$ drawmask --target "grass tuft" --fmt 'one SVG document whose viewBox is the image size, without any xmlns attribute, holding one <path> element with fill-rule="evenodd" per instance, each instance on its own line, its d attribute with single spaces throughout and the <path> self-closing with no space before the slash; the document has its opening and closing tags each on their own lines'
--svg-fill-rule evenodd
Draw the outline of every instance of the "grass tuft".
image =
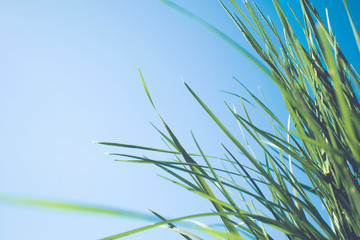
<svg viewBox="0 0 360 240">
<path fill-rule="evenodd" d="M 254 56 L 218 29 L 186 10 L 167 0 L 160 1 L 191 18 L 211 31 L 244 55 L 271 79 L 281 91 L 289 116 L 286 124 L 282 123 L 264 101 L 257 97 L 235 78 L 241 88 L 247 92 L 251 99 L 245 98 L 236 92 L 228 92 L 242 103 L 238 107 L 226 105 L 234 120 L 241 130 L 243 141 L 223 123 L 184 80 L 184 86 L 197 102 L 232 143 L 236 150 L 223 145 L 223 156 L 209 156 L 203 150 L 195 135 L 191 133 L 197 153 L 189 153 L 156 109 L 140 69 L 140 77 L 149 100 L 163 124 L 164 132 L 154 126 L 166 143 L 167 149 L 130 144 L 93 141 L 95 143 L 129 149 L 135 149 L 158 153 L 167 156 L 153 158 L 141 155 L 131 155 L 124 153 L 105 153 L 117 157 L 116 161 L 155 165 L 171 176 L 163 178 L 209 201 L 213 207 L 209 212 L 174 218 L 166 218 L 151 209 L 151 216 L 116 209 L 16 198 L 5 200 L 18 203 L 108 214 L 145 219 L 156 222 L 140 228 L 110 236 L 102 239 L 115 239 L 156 227 L 164 227 L 177 232 L 185 239 L 203 239 L 194 232 L 202 231 L 217 239 L 278 239 L 278 231 L 287 239 L 311 240 L 318 239 L 360 239 L 360 105 L 358 100 L 360 85 L 359 75 L 341 51 L 332 30 L 328 16 L 325 23 L 309 0 L 300 0 L 301 14 L 297 16 L 294 10 L 290 9 L 303 32 L 294 32 L 294 25 L 285 14 L 277 0 L 272 1 L 281 22 L 280 28 L 276 27 L 270 18 L 265 17 L 259 6 L 245 1 L 246 14 L 235 1 L 219 2 L 260 58 Z M 273 131 L 267 131 L 253 123 L 248 106 L 257 109 L 272 126 Z M 356 41 L 360 51 L 360 41 L 345 0 L 343 1 Z M 205 225 L 198 219 L 217 216 L 219 223 L 215 226 Z M 244 115 L 237 114 L 236 108 L 244 109 Z"/>
<path fill-rule="evenodd" d="M 249 140 L 245 138 L 245 146 L 221 121 L 191 88 L 184 80 L 184 85 L 198 103 L 235 146 L 238 151 L 232 151 L 224 145 L 224 156 L 216 159 L 222 163 L 223 168 L 214 168 L 213 157 L 206 156 L 195 137 L 191 132 L 198 153 L 188 153 L 183 147 L 163 118 L 159 115 L 167 134 L 159 131 L 166 142 L 168 150 L 131 145 L 111 143 L 101 143 L 108 145 L 172 154 L 175 158 L 159 159 L 121 154 L 114 155 L 131 158 L 127 162 L 154 164 L 171 175 L 173 179 L 166 179 L 210 201 L 214 207 L 213 211 L 222 223 L 222 234 L 208 227 L 203 230 L 213 236 L 230 239 L 276 239 L 273 235 L 275 229 L 283 233 L 286 239 L 360 239 L 360 187 L 359 183 L 360 163 L 360 107 L 358 97 L 359 79 L 355 69 L 350 65 L 341 51 L 333 34 L 328 16 L 325 24 L 312 4 L 307 0 L 299 0 L 302 11 L 301 16 L 296 16 L 294 10 L 290 8 L 297 22 L 301 26 L 302 32 L 295 32 L 291 23 L 277 0 L 272 1 L 281 22 L 283 33 L 279 32 L 270 19 L 266 18 L 258 6 L 245 1 L 246 14 L 235 1 L 229 0 L 228 4 L 219 1 L 222 6 L 248 41 L 262 61 L 260 61 L 218 29 L 193 14 L 169 1 L 162 0 L 163 3 L 193 19 L 213 32 L 247 57 L 275 83 L 281 91 L 289 116 L 287 124 L 283 124 L 267 106 L 265 102 L 259 99 L 244 86 L 240 81 L 236 80 L 253 100 L 248 100 L 234 92 L 228 92 L 240 100 L 245 116 L 239 115 L 233 107 L 227 106 L 234 118 L 234 122 L 239 124 L 242 132 L 246 131 L 260 150 L 254 152 Z M 245 103 L 250 105 L 260 111 L 273 128 L 273 132 L 268 132 L 255 125 L 252 121 Z M 358 45 L 358 35 L 344 0 L 344 4 Z M 151 103 L 156 110 L 142 75 L 140 71 L 143 85 Z M 239 177 L 246 181 L 247 187 L 240 184 Z M 327 217 L 320 211 L 321 207 L 326 209 Z M 298 36 L 305 38 L 305 42 L 299 40 Z M 244 163 L 243 156 L 249 161 Z M 188 177 L 177 173 L 186 173 Z M 249 205 L 248 198 L 253 199 Z"/>
</svg>

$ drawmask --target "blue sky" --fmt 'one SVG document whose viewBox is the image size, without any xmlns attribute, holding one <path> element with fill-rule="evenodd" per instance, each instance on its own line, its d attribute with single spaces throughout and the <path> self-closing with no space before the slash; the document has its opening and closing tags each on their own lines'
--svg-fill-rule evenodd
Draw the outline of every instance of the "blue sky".
<svg viewBox="0 0 360 240">
<path fill-rule="evenodd" d="M 227 123 L 236 127 L 224 104 L 224 98 L 231 104 L 237 101 L 218 90 L 242 91 L 232 79 L 234 75 L 254 92 L 260 85 L 268 100 L 282 120 L 286 120 L 279 93 L 270 81 L 245 58 L 212 33 L 188 18 L 155 0 L 59 1 L 40 1 L 2 0 L 0 4 L 0 105 L 1 112 L 0 125 L 0 194 L 6 194 L 105 205 L 145 212 L 149 208 L 172 217 L 210 210 L 210 203 L 156 176 L 160 171 L 154 167 L 114 162 L 112 157 L 102 153 L 121 150 L 94 144 L 93 140 L 129 143 L 159 147 L 164 146 L 160 138 L 149 122 L 161 127 L 161 123 L 146 97 L 137 68 L 141 69 L 159 111 L 188 149 L 194 149 L 189 130 L 193 130 L 199 142 L 209 154 L 222 155 L 220 143 L 225 138 L 183 86 L 181 76 L 216 113 Z M 96 239 L 125 231 L 145 224 L 141 222 L 113 217 L 10 205 L 2 205 L 0 209 L 0 239 Z M 318 1 L 319 11 L 328 5 L 333 30 L 341 47 L 351 63 L 359 69 L 359 55 L 341 1 Z M 193 0 L 175 2 L 218 27 L 251 51 L 248 45 L 217 1 Z M 132 236 L 126 239 L 183 239 L 175 233 L 162 229 L 156 229 Z M 356 15 L 359 4 L 356 0 L 348 1 L 355 23 L 360 22 L 360 17 Z M 263 10 L 274 16 L 270 2 L 256 1 Z"/>
</svg>

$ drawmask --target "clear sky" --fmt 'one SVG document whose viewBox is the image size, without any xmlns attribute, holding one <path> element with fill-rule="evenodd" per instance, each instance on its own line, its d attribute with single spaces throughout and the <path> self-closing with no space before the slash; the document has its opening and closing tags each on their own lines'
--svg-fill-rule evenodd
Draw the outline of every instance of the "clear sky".
<svg viewBox="0 0 360 240">
<path fill-rule="evenodd" d="M 206 201 L 156 176 L 161 171 L 152 166 L 136 165 L 114 162 L 113 158 L 102 153 L 122 150 L 92 143 L 92 141 L 109 141 L 160 147 L 164 146 L 159 136 L 149 122 L 161 127 L 161 123 L 148 100 L 142 86 L 138 72 L 140 67 L 159 111 L 188 150 L 194 149 L 189 130 L 193 130 L 203 148 L 210 154 L 222 156 L 223 152 L 220 144 L 225 138 L 183 86 L 181 76 L 221 118 L 235 129 L 236 125 L 224 104 L 224 98 L 231 104 L 239 102 L 218 90 L 242 91 L 232 79 L 234 75 L 254 92 L 260 85 L 271 106 L 283 121 L 287 119 L 279 93 L 271 82 L 245 58 L 212 33 L 183 15 L 155 0 L 108 0 L 104 1 L 86 0 L 45 1 L 1 0 L 0 5 L 0 133 L 0 193 L 4 194 L 105 205 L 145 212 L 148 207 L 170 217 L 208 211 L 212 207 Z M 68 240 L 97 239 L 132 229 L 146 223 L 106 216 L 10 205 L 2 205 L 0 209 L 0 239 L 6 240 L 23 239 L 41 239 Z M 321 1 L 315 3 L 322 15 L 324 7 L 328 6 L 333 30 L 341 47 L 351 63 L 359 69 L 359 56 L 341 0 Z M 218 27 L 249 49 L 248 45 L 217 1 L 201 0 L 176 0 L 175 2 Z M 183 239 L 179 235 L 164 229 L 156 229 L 131 236 L 125 239 Z M 348 0 L 355 24 L 360 22 L 358 0 Z M 274 17 L 274 11 L 269 1 L 256 1 L 263 11 Z"/>
</svg>

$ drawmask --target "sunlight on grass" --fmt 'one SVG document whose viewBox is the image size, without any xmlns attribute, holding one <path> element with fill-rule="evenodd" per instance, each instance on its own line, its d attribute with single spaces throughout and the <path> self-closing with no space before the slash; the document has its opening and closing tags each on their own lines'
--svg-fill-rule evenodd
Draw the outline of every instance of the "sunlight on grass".
<svg viewBox="0 0 360 240">
<path fill-rule="evenodd" d="M 235 121 L 244 133 L 241 140 L 227 127 L 185 81 L 184 86 L 235 147 L 223 145 L 223 154 L 219 156 L 209 156 L 203 150 L 195 135 L 191 133 L 197 153 L 189 153 L 157 110 L 142 74 L 139 69 L 141 79 L 148 98 L 163 124 L 164 131 L 156 129 L 166 143 L 166 148 L 142 146 L 131 144 L 104 142 L 95 142 L 105 145 L 142 150 L 159 153 L 158 158 L 122 153 L 108 153 L 120 161 L 155 165 L 171 176 L 163 178 L 208 200 L 214 206 L 209 212 L 169 219 L 150 209 L 151 216 L 111 209 L 101 209 L 89 206 L 58 204 L 42 201 L 15 200 L 27 204 L 45 205 L 51 207 L 119 215 L 123 217 L 135 217 L 157 222 L 127 232 L 115 234 L 103 239 L 115 239 L 152 228 L 161 226 L 177 232 L 186 239 L 202 239 L 198 232 L 204 232 L 217 239 L 276 239 L 273 231 L 281 231 L 285 239 L 360 239 L 360 187 L 359 183 L 360 163 L 360 107 L 358 99 L 360 83 L 359 76 L 340 50 L 332 31 L 329 21 L 323 22 L 317 11 L 308 0 L 300 0 L 302 16 L 295 16 L 304 32 L 294 32 L 294 27 L 276 0 L 272 0 L 282 26 L 276 27 L 271 20 L 264 15 L 259 6 L 245 1 L 246 13 L 232 0 L 225 4 L 219 1 L 224 9 L 261 59 L 260 61 L 224 33 L 193 14 L 169 1 L 161 0 L 165 4 L 191 18 L 210 30 L 247 57 L 276 84 L 282 94 L 289 116 L 287 124 L 282 123 L 264 101 L 257 97 L 245 87 L 243 83 L 236 79 L 242 89 L 251 97 L 250 101 L 237 92 L 228 92 L 238 100 L 239 106 L 231 107 L 225 104 Z M 273 132 L 266 131 L 255 124 L 247 108 L 258 109 L 273 128 Z M 217 216 L 220 223 L 215 227 L 208 226 L 201 222 L 201 218 Z M 344 4 L 359 48 L 359 38 L 344 0 Z M 222 167 L 214 166 L 213 161 L 221 161 Z M 235 109 L 243 109 L 244 115 L 239 115 Z M 300 36 L 305 38 L 306 42 L 299 41 Z M 249 142 L 257 144 L 258 151 Z M 327 212 L 325 217 L 322 208 Z M 244 155 L 248 161 L 244 163 Z"/>
</svg>

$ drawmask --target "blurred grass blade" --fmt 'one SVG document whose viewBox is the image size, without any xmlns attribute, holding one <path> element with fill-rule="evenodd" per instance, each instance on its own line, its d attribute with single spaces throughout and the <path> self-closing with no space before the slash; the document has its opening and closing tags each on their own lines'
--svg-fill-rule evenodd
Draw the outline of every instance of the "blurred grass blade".
<svg viewBox="0 0 360 240">
<path fill-rule="evenodd" d="M 347 1 L 345 0 L 343 0 L 344 5 L 349 19 L 349 21 L 351 25 L 354 36 L 359 50 L 360 52 L 360 39 L 357 31 L 355 26 L 353 22 L 347 5 Z"/>
</svg>

